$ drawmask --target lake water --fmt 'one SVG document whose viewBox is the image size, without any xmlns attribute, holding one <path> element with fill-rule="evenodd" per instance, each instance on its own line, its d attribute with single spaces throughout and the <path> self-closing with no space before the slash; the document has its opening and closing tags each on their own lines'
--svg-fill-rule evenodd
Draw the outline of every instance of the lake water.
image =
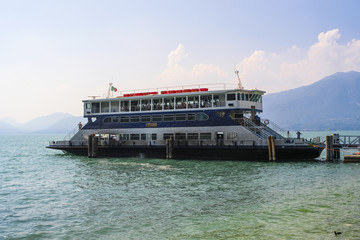
<svg viewBox="0 0 360 240">
<path fill-rule="evenodd" d="M 335 239 L 333 231 L 342 231 L 341 239 L 360 239 L 360 164 L 325 163 L 319 161 L 301 162 L 254 162 L 139 159 L 101 158 L 93 159 L 69 155 L 45 148 L 49 140 L 62 139 L 57 135 L 29 135 L 25 136 L 1 136 L 0 141 L 0 239 Z M 327 134 L 303 133 L 308 138 Z"/>
</svg>

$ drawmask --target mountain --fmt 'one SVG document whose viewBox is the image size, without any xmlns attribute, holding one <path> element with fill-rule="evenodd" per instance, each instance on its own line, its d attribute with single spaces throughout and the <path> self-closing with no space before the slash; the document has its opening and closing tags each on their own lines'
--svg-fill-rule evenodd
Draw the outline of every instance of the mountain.
<svg viewBox="0 0 360 240">
<path fill-rule="evenodd" d="M 264 95 L 263 100 L 264 113 L 260 114 L 262 118 L 268 118 L 284 128 L 289 129 L 296 130 L 300 129 L 305 130 L 360 130 L 360 72 L 351 72 L 342 72 L 336 73 L 310 85 L 301 87 L 294 89 L 276 93 Z"/>
<path fill-rule="evenodd" d="M 17 123 L 16 127 L 11 124 L 8 124 L 9 120 L 0 120 L 0 135 L 17 134 L 26 134 L 33 133 L 42 134 L 47 133 L 62 134 L 66 134 L 73 130 L 77 125 L 80 121 L 85 125 L 86 121 L 83 117 L 77 116 L 73 116 L 67 113 L 55 113 L 49 115 L 43 116 L 32 120 L 23 124 Z"/>
</svg>

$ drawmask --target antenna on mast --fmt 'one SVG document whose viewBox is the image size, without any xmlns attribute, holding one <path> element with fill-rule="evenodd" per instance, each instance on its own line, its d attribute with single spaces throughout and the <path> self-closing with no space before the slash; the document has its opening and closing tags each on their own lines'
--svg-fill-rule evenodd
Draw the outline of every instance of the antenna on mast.
<svg viewBox="0 0 360 240">
<path fill-rule="evenodd" d="M 243 89 L 243 88 L 240 77 L 239 76 L 239 72 L 236 68 L 234 72 L 237 76 L 238 80 L 238 87 L 239 89 Z"/>
</svg>

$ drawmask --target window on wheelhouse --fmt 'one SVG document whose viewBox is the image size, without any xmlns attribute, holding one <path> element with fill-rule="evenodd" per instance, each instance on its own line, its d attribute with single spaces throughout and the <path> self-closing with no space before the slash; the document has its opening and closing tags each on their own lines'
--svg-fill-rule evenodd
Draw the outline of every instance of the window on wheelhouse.
<svg viewBox="0 0 360 240">
<path fill-rule="evenodd" d="M 236 94 L 234 93 L 228 93 L 227 96 L 227 101 L 232 101 L 236 100 Z"/>
<path fill-rule="evenodd" d="M 211 104 L 212 100 L 212 95 L 201 95 L 200 98 L 200 104 L 201 108 L 210 108 L 212 103 Z"/>
<path fill-rule="evenodd" d="M 98 102 L 94 103 L 92 103 L 92 113 L 100 113 L 100 103 Z"/>
<path fill-rule="evenodd" d="M 155 110 L 162 110 L 162 99 L 160 98 L 157 98 L 153 99 L 153 105 L 152 109 Z"/>
<path fill-rule="evenodd" d="M 112 101 L 110 102 L 111 106 L 111 112 L 119 112 L 119 101 Z"/>
<path fill-rule="evenodd" d="M 101 105 L 101 113 L 105 113 L 109 112 L 109 102 L 101 102 L 100 107 Z"/>
<path fill-rule="evenodd" d="M 124 112 L 128 112 L 129 110 L 129 101 L 121 101 L 121 111 Z"/>
</svg>

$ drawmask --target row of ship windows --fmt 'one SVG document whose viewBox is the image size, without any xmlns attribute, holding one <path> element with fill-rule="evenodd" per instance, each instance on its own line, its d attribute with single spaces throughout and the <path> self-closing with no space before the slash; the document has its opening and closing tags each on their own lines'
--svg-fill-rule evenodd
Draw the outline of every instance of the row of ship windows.
<svg viewBox="0 0 360 240">
<path fill-rule="evenodd" d="M 170 133 L 164 133 L 163 136 L 163 140 L 166 140 L 172 138 L 176 140 L 211 140 L 211 133 L 174 133 L 176 134 Z M 144 142 L 147 138 L 146 139 L 147 134 L 120 134 L 119 136 L 119 140 L 144 140 Z M 157 139 L 157 135 L 158 134 L 155 133 L 151 134 L 151 140 L 159 140 Z"/>
<path fill-rule="evenodd" d="M 85 103 L 85 113 L 88 114 L 100 113 L 115 112 L 143 111 L 160 110 L 187 109 L 196 108 L 225 107 L 225 94 L 221 94 L 219 95 L 205 95 L 195 96 L 173 97 L 163 98 L 145 99 L 118 101 L 95 102 L 91 103 Z M 230 93 L 226 95 L 226 100 L 229 101 L 236 101 L 234 100 L 244 101 L 261 102 L 261 95 L 257 94 L 237 93 Z"/>
<path fill-rule="evenodd" d="M 116 116 L 108 117 L 104 118 L 103 123 L 126 123 L 133 122 L 131 123 L 144 122 L 162 122 L 183 121 L 205 121 L 209 119 L 209 117 L 207 114 L 200 112 L 202 113 L 192 113 L 184 114 L 186 113 L 172 114 L 163 114 L 145 115 L 123 116 Z"/>
</svg>

